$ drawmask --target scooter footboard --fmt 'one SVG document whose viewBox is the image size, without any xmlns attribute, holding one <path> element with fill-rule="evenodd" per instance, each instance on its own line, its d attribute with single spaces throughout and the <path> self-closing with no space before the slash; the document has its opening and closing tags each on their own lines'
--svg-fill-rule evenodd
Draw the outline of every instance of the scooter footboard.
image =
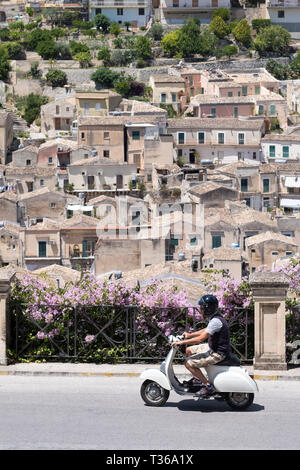
<svg viewBox="0 0 300 470">
<path fill-rule="evenodd" d="M 140 379 L 143 383 L 147 380 L 153 381 L 157 383 L 162 387 L 165 389 L 170 391 L 172 389 L 168 380 L 166 376 L 158 369 L 147 369 L 140 375 Z"/>
</svg>

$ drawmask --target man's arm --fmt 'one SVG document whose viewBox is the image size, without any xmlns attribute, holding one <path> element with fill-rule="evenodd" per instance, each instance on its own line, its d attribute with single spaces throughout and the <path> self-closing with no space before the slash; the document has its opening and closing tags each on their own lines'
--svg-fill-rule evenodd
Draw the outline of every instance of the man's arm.
<svg viewBox="0 0 300 470">
<path fill-rule="evenodd" d="M 185 339 L 189 339 L 200 335 L 201 333 L 201 332 L 205 331 L 205 327 L 204 329 L 198 330 L 192 333 L 184 332 L 183 334 L 185 338 Z"/>
<path fill-rule="evenodd" d="M 207 329 L 203 329 L 196 332 L 194 333 L 187 339 L 173 343 L 174 347 L 176 345 L 191 345 L 200 343 L 204 341 L 209 338 L 210 334 L 205 330 Z"/>
</svg>

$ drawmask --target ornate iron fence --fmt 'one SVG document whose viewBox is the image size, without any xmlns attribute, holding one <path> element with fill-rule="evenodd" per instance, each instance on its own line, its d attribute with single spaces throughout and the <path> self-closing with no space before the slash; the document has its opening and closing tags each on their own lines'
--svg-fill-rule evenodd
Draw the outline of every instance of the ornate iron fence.
<svg viewBox="0 0 300 470">
<path fill-rule="evenodd" d="M 14 361 L 32 360 L 91 362 L 96 363 L 106 362 L 139 361 L 154 361 L 163 359 L 167 353 L 170 347 L 166 339 L 169 334 L 178 334 L 186 330 L 197 330 L 205 327 L 207 323 L 202 321 L 198 308 L 171 308 L 155 307 L 141 310 L 138 306 L 97 305 L 69 307 L 58 305 L 17 305 L 12 310 L 11 341 L 9 353 Z M 253 311 L 249 309 L 237 309 L 228 320 L 231 333 L 231 342 L 233 350 L 243 361 L 252 361 L 254 352 L 254 328 Z"/>
</svg>

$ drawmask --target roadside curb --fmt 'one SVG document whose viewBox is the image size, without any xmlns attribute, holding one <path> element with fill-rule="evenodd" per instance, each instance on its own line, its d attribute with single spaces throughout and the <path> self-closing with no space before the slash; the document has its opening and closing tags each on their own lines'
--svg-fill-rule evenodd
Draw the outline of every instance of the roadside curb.
<svg viewBox="0 0 300 470">
<path fill-rule="evenodd" d="M 71 371 L 34 371 L 26 370 L 28 371 L 20 370 L 0 370 L 0 376 L 41 376 L 60 376 L 64 377 L 68 376 L 73 377 L 107 377 L 105 378 L 114 377 L 139 377 L 141 372 L 99 372 L 83 371 L 79 372 Z M 253 374 L 255 380 L 262 381 L 280 381 L 284 380 L 293 381 L 300 381 L 300 375 L 298 376 L 279 375 L 275 374 L 274 375 L 268 374 L 256 374 L 252 372 L 251 375 Z M 175 374 L 179 377 L 186 377 L 186 374 L 180 373 Z"/>
</svg>

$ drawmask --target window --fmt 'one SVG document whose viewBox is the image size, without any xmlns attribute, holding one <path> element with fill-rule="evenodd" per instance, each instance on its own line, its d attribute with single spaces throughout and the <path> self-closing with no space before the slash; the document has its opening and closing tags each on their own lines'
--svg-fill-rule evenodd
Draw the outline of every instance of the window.
<svg viewBox="0 0 300 470">
<path fill-rule="evenodd" d="M 270 145 L 269 148 L 269 156 L 270 158 L 274 158 L 275 156 L 275 145 Z"/>
<path fill-rule="evenodd" d="M 84 113 L 85 115 L 89 115 L 90 113 L 90 104 L 88 103 L 84 103 Z"/>
<path fill-rule="evenodd" d="M 272 251 L 271 254 L 275 256 L 279 255 L 278 254 L 278 251 Z"/>
<path fill-rule="evenodd" d="M 143 8 L 139 8 L 138 11 L 138 15 L 140 16 L 144 16 L 145 14 L 145 9 Z"/>
<path fill-rule="evenodd" d="M 101 109 L 101 103 L 99 102 L 95 104 L 95 109 L 96 111 L 100 111 Z"/>
<path fill-rule="evenodd" d="M 282 149 L 282 154 L 283 158 L 288 158 L 289 156 L 289 146 L 283 146 Z"/>
<path fill-rule="evenodd" d="M 45 241 L 39 241 L 38 244 L 38 256 L 41 257 L 46 257 L 47 255 L 47 242 Z"/>
<path fill-rule="evenodd" d="M 253 158 L 252 156 L 253 160 L 256 160 L 257 156 L 256 152 L 253 152 Z"/>
<path fill-rule="evenodd" d="M 273 104 L 271 105 L 270 106 L 270 116 L 274 116 L 276 113 L 275 105 Z"/>
<path fill-rule="evenodd" d="M 109 139 L 110 137 L 110 133 L 108 132 L 104 132 L 104 139 Z"/>
<path fill-rule="evenodd" d="M 110 154 L 109 150 L 104 150 L 103 153 L 103 157 L 108 158 L 109 158 Z"/>
<path fill-rule="evenodd" d="M 161 96 L 161 103 L 166 103 L 166 93 L 162 93 Z"/>
<path fill-rule="evenodd" d="M 183 132 L 179 132 L 178 135 L 178 144 L 184 144 L 185 142 L 185 134 Z"/>
<path fill-rule="evenodd" d="M 248 179 L 246 178 L 241 178 L 241 192 L 248 192 Z"/>
<path fill-rule="evenodd" d="M 119 16 L 123 16 L 123 8 L 117 8 L 117 15 Z"/>
<path fill-rule="evenodd" d="M 68 107 L 66 107 L 66 112 L 69 112 L 70 110 L 70 108 Z"/>
<path fill-rule="evenodd" d="M 247 96 L 247 86 L 243 86 L 242 89 L 242 96 Z"/>
<path fill-rule="evenodd" d="M 228 97 L 232 97 L 233 96 L 233 92 L 231 91 L 227 93 Z"/>
<path fill-rule="evenodd" d="M 173 8 L 179 7 L 179 0 L 173 0 Z"/>
<path fill-rule="evenodd" d="M 140 131 L 132 131 L 132 139 L 135 140 L 140 140 Z"/>
<path fill-rule="evenodd" d="M 290 256 L 294 253 L 292 251 L 286 251 L 286 256 Z"/>
<path fill-rule="evenodd" d="M 205 142 L 205 133 L 203 132 L 198 132 L 198 143 L 200 144 L 204 144 Z"/>
<path fill-rule="evenodd" d="M 238 133 L 238 141 L 239 145 L 244 145 L 245 142 L 244 133 Z"/>
<path fill-rule="evenodd" d="M 50 207 L 51 209 L 55 209 L 56 207 L 56 203 L 54 202 L 50 202 Z"/>
<path fill-rule="evenodd" d="M 234 118 L 238 118 L 238 107 L 234 107 Z"/>
<path fill-rule="evenodd" d="M 212 248 L 217 248 L 221 246 L 221 235 L 212 235 Z"/>
<path fill-rule="evenodd" d="M 172 102 L 176 102 L 177 101 L 177 97 L 176 93 L 173 93 L 171 94 Z"/>
<path fill-rule="evenodd" d="M 259 115 L 263 115 L 264 113 L 264 106 L 260 104 L 259 106 L 259 110 L 258 111 Z"/>
<path fill-rule="evenodd" d="M 279 10 L 278 13 L 278 18 L 284 18 L 285 17 L 285 13 L 284 10 Z"/>
<path fill-rule="evenodd" d="M 83 132 L 81 132 L 81 139 L 85 139 L 85 133 Z"/>
<path fill-rule="evenodd" d="M 48 157 L 48 163 L 51 164 L 53 163 L 53 157 Z"/>
<path fill-rule="evenodd" d="M 266 193 L 270 192 L 270 180 L 265 178 L 264 180 L 263 178 L 263 192 Z"/>
<path fill-rule="evenodd" d="M 183 150 L 182 149 L 178 149 L 177 154 L 178 158 L 183 156 Z"/>
<path fill-rule="evenodd" d="M 197 246 L 198 243 L 197 238 L 198 237 L 194 237 L 190 238 L 190 245 L 193 246 Z"/>
<path fill-rule="evenodd" d="M 255 94 L 258 95 L 260 94 L 260 87 L 261 86 L 257 85 L 255 87 Z"/>
<path fill-rule="evenodd" d="M 60 106 L 56 105 L 56 114 L 59 114 L 59 107 Z"/>
<path fill-rule="evenodd" d="M 212 107 L 214 108 L 211 108 L 211 114 L 215 119 L 216 115 L 216 108 Z"/>
<path fill-rule="evenodd" d="M 40 181 L 40 187 L 43 187 L 44 185 L 44 181 L 42 178 Z"/>
<path fill-rule="evenodd" d="M 244 201 L 246 202 L 246 206 L 251 207 L 251 198 L 245 198 Z"/>
<path fill-rule="evenodd" d="M 218 133 L 218 144 L 224 144 L 224 133 Z"/>
<path fill-rule="evenodd" d="M 31 160 L 26 160 L 26 166 L 30 166 L 31 164 Z"/>
</svg>

